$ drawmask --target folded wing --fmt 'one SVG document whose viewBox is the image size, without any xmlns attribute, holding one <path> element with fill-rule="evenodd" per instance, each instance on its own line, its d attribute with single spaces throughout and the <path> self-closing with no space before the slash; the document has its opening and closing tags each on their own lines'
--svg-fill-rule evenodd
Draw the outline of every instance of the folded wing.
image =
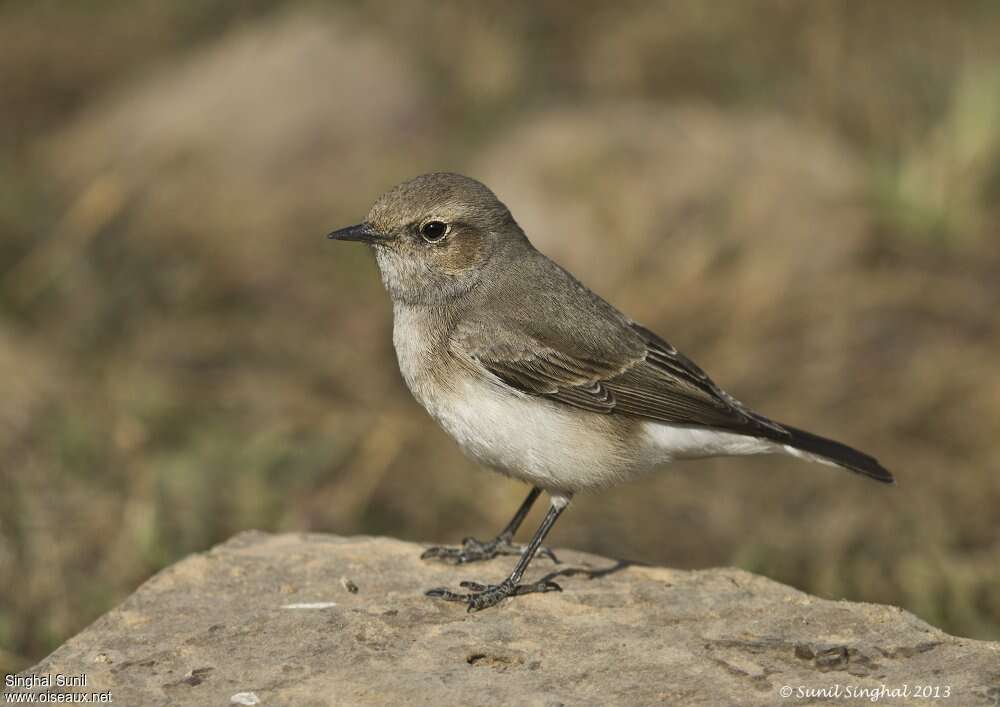
<svg viewBox="0 0 1000 707">
<path fill-rule="evenodd" d="M 620 414 L 667 423 L 701 426 L 778 440 L 786 440 L 791 436 L 782 426 L 752 412 L 720 388 L 693 362 L 652 332 L 637 324 L 630 323 L 627 346 L 616 344 L 603 350 L 591 340 L 572 354 L 566 353 L 565 341 L 559 348 L 543 336 L 517 329 L 516 324 L 508 322 L 503 328 L 507 334 L 500 345 L 492 347 L 468 346 L 469 341 L 496 340 L 491 337 L 465 337 L 457 331 L 458 353 L 467 357 L 504 383 L 526 394 L 543 396 L 579 408 L 603 414 Z"/>
</svg>

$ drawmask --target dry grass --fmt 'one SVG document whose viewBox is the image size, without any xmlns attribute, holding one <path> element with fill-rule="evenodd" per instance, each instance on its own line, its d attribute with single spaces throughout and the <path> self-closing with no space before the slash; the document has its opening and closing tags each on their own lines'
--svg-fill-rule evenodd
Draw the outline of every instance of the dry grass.
<svg viewBox="0 0 1000 707">
<path fill-rule="evenodd" d="M 390 312 L 367 253 L 323 241 L 327 229 L 359 219 L 376 193 L 406 176 L 433 169 L 462 169 L 493 184 L 537 243 L 600 292 L 693 356 L 740 398 L 777 418 L 835 436 L 878 454 L 900 477 L 900 487 L 886 490 L 828 469 L 769 459 L 691 463 L 600 497 L 581 498 L 555 532 L 554 543 L 683 567 L 734 563 L 823 595 L 898 604 L 957 634 L 1000 639 L 998 469 L 1000 252 L 1000 11 L 981 3 L 624 3 L 500 5 L 474 12 L 455 2 L 428 10 L 373 1 L 331 11 L 309 4 L 203 2 L 92 5 L 86 12 L 48 3 L 0 7 L 0 451 L 0 575 L 14 579 L 0 586 L 0 670 L 17 670 L 38 659 L 166 564 L 246 528 L 386 533 L 424 541 L 494 533 L 521 499 L 518 485 L 476 471 L 410 399 L 398 378 L 389 338 Z"/>
</svg>

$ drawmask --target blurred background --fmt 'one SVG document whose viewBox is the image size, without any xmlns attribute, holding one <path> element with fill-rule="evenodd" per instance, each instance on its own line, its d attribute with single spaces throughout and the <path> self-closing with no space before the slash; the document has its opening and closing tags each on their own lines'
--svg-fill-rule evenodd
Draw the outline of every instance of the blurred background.
<svg viewBox="0 0 1000 707">
<path fill-rule="evenodd" d="M 431 170 L 460 170 L 491 185 L 539 247 L 632 317 L 658 331 L 742 400 L 777 419 L 844 440 L 879 457 L 900 479 L 892 489 L 828 468 L 774 457 L 681 464 L 626 487 L 578 499 L 551 536 L 551 544 L 684 568 L 737 565 L 825 597 L 897 604 L 954 634 L 1000 640 L 1000 276 L 1000 4 L 989 2 L 555 2 L 459 3 L 209 2 L 0 2 L 0 578 L 0 670 L 23 670 L 119 601 L 159 568 L 246 529 L 385 534 L 416 541 L 456 542 L 466 535 L 490 537 L 508 520 L 527 488 L 475 468 L 406 393 L 391 349 L 391 312 L 368 251 L 324 239 L 329 229 L 361 221 L 375 197 L 398 181 Z"/>
</svg>

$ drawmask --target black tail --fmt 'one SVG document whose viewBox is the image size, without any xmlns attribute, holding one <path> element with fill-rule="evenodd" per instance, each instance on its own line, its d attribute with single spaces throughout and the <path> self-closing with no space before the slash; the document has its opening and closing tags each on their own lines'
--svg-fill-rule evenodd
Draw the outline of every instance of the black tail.
<svg viewBox="0 0 1000 707">
<path fill-rule="evenodd" d="M 786 425 L 781 426 L 791 434 L 791 440 L 780 440 L 785 444 L 808 453 L 816 455 L 832 462 L 847 469 L 884 483 L 895 483 L 894 476 L 874 458 L 866 454 L 841 443 L 806 432 Z"/>
</svg>

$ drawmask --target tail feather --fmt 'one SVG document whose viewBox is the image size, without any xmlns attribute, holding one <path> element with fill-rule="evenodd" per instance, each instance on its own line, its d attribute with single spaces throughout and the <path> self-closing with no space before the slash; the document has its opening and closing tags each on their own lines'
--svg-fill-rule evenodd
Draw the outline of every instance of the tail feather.
<svg viewBox="0 0 1000 707">
<path fill-rule="evenodd" d="M 818 461 L 826 461 L 884 483 L 895 483 L 894 476 L 874 458 L 847 445 L 786 425 L 781 426 L 791 434 L 791 439 L 780 440 L 783 444 L 819 458 Z"/>
</svg>

